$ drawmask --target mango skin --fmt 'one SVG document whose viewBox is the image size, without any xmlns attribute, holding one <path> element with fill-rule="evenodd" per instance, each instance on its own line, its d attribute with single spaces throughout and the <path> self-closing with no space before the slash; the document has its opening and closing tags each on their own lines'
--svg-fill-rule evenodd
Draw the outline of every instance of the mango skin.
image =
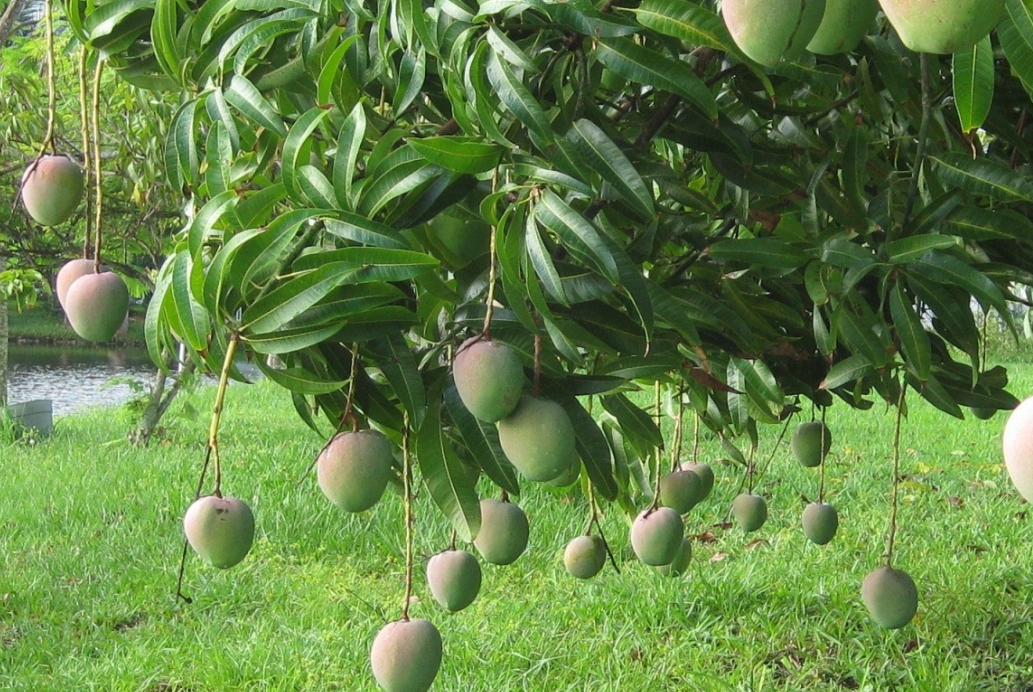
<svg viewBox="0 0 1033 692">
<path fill-rule="evenodd" d="M 690 539 L 686 537 L 682 539 L 682 543 L 674 558 L 670 564 L 655 567 L 659 573 L 665 576 L 679 576 L 685 573 L 691 560 L 692 551 Z"/>
<path fill-rule="evenodd" d="M 325 496 L 336 505 L 348 512 L 362 512 L 374 506 L 383 494 L 391 475 L 393 455 L 390 441 L 380 432 L 373 430 L 338 433 L 320 454 L 317 461 L 317 477 L 318 483 Z"/>
<path fill-rule="evenodd" d="M 94 273 L 95 264 L 93 260 L 87 259 L 74 259 L 65 263 L 58 272 L 55 281 L 55 291 L 59 304 L 64 307 L 67 292 L 71 285 L 77 279 L 87 274 Z"/>
<path fill-rule="evenodd" d="M 71 283 L 65 296 L 64 308 L 69 321 L 74 331 L 85 340 L 96 342 L 106 342 L 112 339 L 124 323 L 128 314 L 129 296 L 128 288 L 120 276 L 111 272 L 102 272 L 98 274 L 85 274 Z"/>
<path fill-rule="evenodd" d="M 576 456 L 575 435 L 571 420 L 562 406 L 555 402 L 530 396 L 523 396 L 512 414 L 498 422 L 499 441 L 505 455 L 517 470 L 529 480 L 545 482 L 554 480 L 569 470 L 570 460 Z"/>
<path fill-rule="evenodd" d="M 802 522 L 804 533 L 810 541 L 818 545 L 824 545 L 830 542 L 835 536 L 838 530 L 839 521 L 837 512 L 831 504 L 820 502 L 812 502 L 805 507 L 802 517 Z"/>
<path fill-rule="evenodd" d="M 566 546 L 563 557 L 565 567 L 569 574 L 579 579 L 587 580 L 596 576 L 601 570 L 605 564 L 607 555 L 605 545 L 599 536 L 582 535 L 573 539 Z"/>
<path fill-rule="evenodd" d="M 501 342 L 475 337 L 464 342 L 457 352 L 454 363 L 453 374 L 457 391 L 464 405 L 476 418 L 489 423 L 497 422 L 512 413 L 520 401 L 525 379 L 523 369 L 518 357 L 510 347 Z"/>
<path fill-rule="evenodd" d="M 710 494 L 714 486 L 715 480 L 715 476 L 713 470 L 709 464 L 694 462 L 687 462 L 680 465 L 680 470 L 692 471 L 697 474 L 702 483 L 702 495 L 700 502 L 706 499 Z"/>
<path fill-rule="evenodd" d="M 911 50 L 919 53 L 950 54 L 965 51 L 987 36 L 1004 15 L 1005 0 L 879 0 L 880 5 L 905 46 Z"/>
<path fill-rule="evenodd" d="M 497 500 L 493 498 L 485 498 L 480 501 L 481 525 L 473 544 L 487 562 L 498 565 L 507 565 L 513 563 L 526 549 L 529 537 L 529 525 L 526 515 L 520 507 L 514 504 Z"/>
<path fill-rule="evenodd" d="M 748 57 L 762 65 L 772 67 L 783 61 L 789 61 L 802 54 L 820 26 L 825 10 L 826 0 L 722 0 L 722 15 L 727 28 L 736 44 Z"/>
<path fill-rule="evenodd" d="M 831 448 L 832 440 L 831 432 L 821 421 L 813 421 L 800 424 L 793 432 L 791 439 L 791 449 L 794 456 L 801 465 L 810 468 L 819 467 Z"/>
<path fill-rule="evenodd" d="M 662 476 L 660 480 L 660 491 L 661 503 L 665 506 L 676 510 L 681 514 L 686 514 L 702 500 L 704 493 L 703 482 L 695 471 L 687 470 L 679 470 Z"/>
<path fill-rule="evenodd" d="M 854 49 L 873 26 L 879 8 L 877 0 L 826 0 L 826 8 L 821 24 L 806 48 L 813 53 L 823 55 L 833 55 L 850 52 Z"/>
<path fill-rule="evenodd" d="M 227 569 L 236 565 L 244 559 L 252 547 L 255 529 L 254 516 L 247 504 L 236 498 L 228 496 L 218 497 L 213 495 L 199 498 L 189 507 L 184 517 L 184 531 L 188 542 L 198 555 L 219 569 Z"/>
<path fill-rule="evenodd" d="M 406 621 L 402 620 L 389 623 L 378 632 L 371 648 L 370 658 L 372 670 L 377 683 L 387 692 L 426 692 L 431 686 L 440 667 L 443 648 L 440 633 L 432 623 L 423 619 L 413 619 Z"/>
<path fill-rule="evenodd" d="M 426 572 L 428 586 L 435 600 L 448 612 L 457 612 L 463 610 L 477 598 L 482 581 L 482 572 L 478 561 L 471 553 L 461 550 L 447 550 L 432 556 L 428 562 Z"/>
<path fill-rule="evenodd" d="M 639 514 L 631 527 L 631 541 L 633 550 L 640 561 L 647 565 L 654 566 L 668 565 L 673 561 L 681 547 L 684 536 L 684 525 L 680 514 L 675 510 L 668 507 L 661 507 L 655 510 L 646 510 Z"/>
<path fill-rule="evenodd" d="M 1012 481 L 1019 493 L 1029 502 L 1033 502 L 1033 396 L 1021 402 L 1010 414 L 1005 425 L 1002 439 L 1003 455 L 1007 470 Z"/>
<path fill-rule="evenodd" d="M 897 629 L 905 626 L 912 620 L 917 611 L 918 603 L 918 590 L 913 580 L 906 572 L 883 565 L 869 573 L 863 580 L 861 593 L 862 599 L 874 621 L 881 626 L 888 629 Z"/>
<path fill-rule="evenodd" d="M 768 514 L 766 502 L 763 497 L 755 494 L 742 493 L 733 500 L 732 507 L 732 513 L 738 524 L 744 531 L 751 532 L 760 529 L 766 521 Z"/>
<path fill-rule="evenodd" d="M 581 459 L 575 454 L 574 458 L 570 461 L 568 467 L 556 478 L 548 482 L 549 485 L 558 488 L 566 488 L 572 485 L 580 479 L 581 475 Z"/>
<path fill-rule="evenodd" d="M 53 226 L 64 222 L 72 215 L 82 198 L 84 190 L 84 173 L 82 168 L 68 157 L 63 155 L 46 155 L 28 167 L 23 175 L 21 189 L 21 196 L 27 212 L 38 223 L 44 226 Z"/>
</svg>

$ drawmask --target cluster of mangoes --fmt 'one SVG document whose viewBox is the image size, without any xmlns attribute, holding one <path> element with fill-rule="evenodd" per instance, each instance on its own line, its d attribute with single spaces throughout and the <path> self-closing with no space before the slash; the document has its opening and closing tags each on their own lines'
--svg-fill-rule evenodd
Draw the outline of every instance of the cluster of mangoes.
<svg viewBox="0 0 1033 692">
<path fill-rule="evenodd" d="M 124 324 L 128 314 L 129 292 L 123 279 L 112 271 L 97 271 L 94 260 L 78 259 L 65 263 L 56 277 L 56 290 L 59 303 L 64 310 L 74 331 L 84 339 L 97 342 L 110 341 Z M 44 155 L 29 165 L 22 177 L 20 194 L 27 212 L 38 223 L 45 226 L 59 225 L 69 219 L 82 199 L 84 188 L 84 171 L 76 162 L 64 155 Z"/>
<path fill-rule="evenodd" d="M 722 11 L 725 23 L 735 43 L 749 58 L 767 67 L 797 58 L 805 51 L 823 55 L 833 55 L 852 51 L 873 26 L 880 6 L 905 46 L 917 52 L 950 54 L 967 50 L 988 35 L 1004 13 L 1005 0 L 723 0 Z"/>
</svg>

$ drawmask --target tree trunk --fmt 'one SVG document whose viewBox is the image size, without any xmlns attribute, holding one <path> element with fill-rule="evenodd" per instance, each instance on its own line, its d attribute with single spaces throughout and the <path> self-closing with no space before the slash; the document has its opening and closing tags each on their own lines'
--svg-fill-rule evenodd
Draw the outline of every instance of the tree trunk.
<svg viewBox="0 0 1033 692">
<path fill-rule="evenodd" d="M 192 360 L 187 360 L 175 377 L 171 387 L 167 387 L 169 378 L 164 370 L 159 369 L 156 375 L 152 391 L 138 427 L 130 433 L 129 438 L 132 443 L 139 446 L 148 446 L 158 425 L 174 399 L 184 385 L 184 382 L 190 379 L 195 368 Z M 175 359 L 171 356 L 166 363 L 170 370 L 175 363 Z"/>
<path fill-rule="evenodd" d="M 11 0 L 6 9 L 0 17 L 0 47 L 2 47 L 16 28 L 19 17 L 21 16 L 22 10 L 27 0 Z"/>
</svg>

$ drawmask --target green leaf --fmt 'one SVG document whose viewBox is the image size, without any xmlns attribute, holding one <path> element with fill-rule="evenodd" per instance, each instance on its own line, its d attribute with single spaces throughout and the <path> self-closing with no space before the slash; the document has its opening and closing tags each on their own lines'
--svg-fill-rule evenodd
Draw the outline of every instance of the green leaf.
<svg viewBox="0 0 1033 692">
<path fill-rule="evenodd" d="M 968 155 L 955 152 L 946 152 L 938 156 L 930 157 L 936 171 L 946 185 L 958 187 L 977 195 L 986 195 L 1003 202 L 1014 202 L 1018 201 L 1033 202 L 1033 183 L 1003 164 L 984 157 L 973 159 Z"/>
<path fill-rule="evenodd" d="M 296 316 L 285 327 L 291 329 L 326 325 L 334 323 L 339 325 L 368 311 L 392 303 L 401 301 L 406 297 L 404 292 L 392 284 L 382 283 L 345 284 L 334 290 L 323 300 Z"/>
<path fill-rule="evenodd" d="M 931 375 L 927 381 L 913 384 L 923 398 L 940 410 L 958 419 L 963 419 L 964 415 L 960 408 L 951 395 L 938 380 L 935 375 Z"/>
<path fill-rule="evenodd" d="M 742 375 L 742 382 L 750 407 L 751 416 L 756 419 L 766 418 L 768 422 L 773 423 L 777 422 L 784 407 L 785 394 L 774 375 L 762 360 L 733 358 L 729 360 Z"/>
<path fill-rule="evenodd" d="M 424 482 L 434 502 L 448 519 L 461 540 L 469 542 L 475 538 L 479 530 L 481 521 L 479 501 L 469 473 L 463 468 L 463 464 L 450 445 L 444 433 L 441 412 L 441 387 L 432 388 L 426 415 L 416 437 L 416 454 Z"/>
<path fill-rule="evenodd" d="M 640 45 L 627 38 L 598 39 L 595 56 L 604 65 L 617 74 L 638 84 L 650 85 L 659 90 L 679 95 L 698 107 L 703 113 L 713 120 L 718 118 L 718 106 L 711 91 L 686 63 Z"/>
<path fill-rule="evenodd" d="M 153 45 L 154 55 L 163 72 L 177 82 L 181 84 L 181 75 L 182 57 L 179 51 L 176 39 L 178 28 L 178 5 L 177 0 L 155 0 L 151 29 L 151 38 Z"/>
<path fill-rule="evenodd" d="M 719 241 L 709 246 L 708 251 L 711 258 L 721 262 L 733 261 L 760 267 L 776 269 L 795 269 L 805 264 L 808 258 L 802 250 L 788 243 L 771 238 L 739 238 Z"/>
<path fill-rule="evenodd" d="M 221 120 L 216 120 L 211 126 L 207 140 L 205 156 L 206 166 L 204 177 L 207 196 L 213 197 L 230 190 L 232 184 L 231 173 L 231 168 L 234 158 L 229 135 Z M 196 253 L 196 248 L 191 250 Z"/>
<path fill-rule="evenodd" d="M 193 260 L 187 249 L 177 253 L 172 273 L 171 290 L 172 302 L 178 318 L 178 324 L 181 329 L 180 337 L 193 351 L 201 351 L 207 347 L 207 338 L 210 331 L 210 324 L 207 312 L 194 298 L 191 288 L 191 276 L 193 268 Z"/>
<path fill-rule="evenodd" d="M 685 342 L 692 345 L 697 345 L 701 343 L 701 338 L 694 321 L 690 315 L 690 306 L 681 298 L 670 293 L 652 281 L 647 280 L 646 284 L 650 299 L 657 316 L 676 330 Z"/>
<path fill-rule="evenodd" d="M 374 178 L 362 189 L 358 210 L 367 217 L 371 217 L 393 200 L 417 188 L 442 173 L 441 167 L 429 164 L 408 145 L 394 152 L 377 171 Z"/>
<path fill-rule="evenodd" d="M 242 335 L 242 340 L 248 343 L 256 353 L 280 355 L 301 350 L 322 342 L 339 332 L 341 328 L 339 324 L 329 324 L 320 326 L 280 330 L 260 335 Z"/>
<path fill-rule="evenodd" d="M 1033 241 L 1033 221 L 1023 214 L 1012 210 L 1000 208 L 992 210 L 971 206 L 959 206 L 946 219 L 945 230 L 966 239 L 979 241 L 996 239 L 1015 240 L 1028 243 Z"/>
<path fill-rule="evenodd" d="M 331 234 L 346 240 L 364 245 L 391 249 L 406 250 L 410 249 L 403 236 L 393 228 L 359 215 L 346 212 L 336 212 L 334 217 L 329 217 L 324 220 L 326 230 Z"/>
<path fill-rule="evenodd" d="M 587 0 L 568 0 L 564 2 L 551 2 L 547 0 L 524 0 L 522 4 L 526 4 L 542 10 L 556 23 L 585 36 L 600 37 L 626 36 L 635 33 L 638 28 L 635 23 L 613 14 L 605 14 L 596 8 Z"/>
<path fill-rule="evenodd" d="M 423 88 L 426 75 L 426 56 L 425 51 L 421 49 L 418 53 L 407 52 L 403 55 L 399 71 L 398 84 L 395 91 L 395 96 L 392 108 L 397 118 L 417 99 Z"/>
<path fill-rule="evenodd" d="M 349 264 L 328 263 L 310 271 L 295 276 L 285 281 L 245 310 L 241 318 L 242 326 L 241 331 L 248 335 L 262 335 L 279 329 L 292 319 L 324 298 L 335 288 L 347 281 L 357 268 Z"/>
<path fill-rule="evenodd" d="M 305 164 L 296 170 L 296 181 L 301 197 L 301 202 L 317 207 L 331 209 L 335 207 L 337 203 L 336 195 L 332 185 L 320 169 L 313 165 Z"/>
<path fill-rule="evenodd" d="M 874 371 L 874 368 L 865 356 L 859 354 L 855 354 L 844 359 L 833 365 L 820 385 L 821 389 L 830 390 L 860 380 Z"/>
<path fill-rule="evenodd" d="M 606 245 L 601 234 L 591 223 L 575 211 L 553 192 L 546 190 L 534 211 L 533 219 L 539 221 L 545 227 L 554 232 L 573 257 L 586 266 L 594 269 L 616 286 L 620 278 L 616 258 Z"/>
<path fill-rule="evenodd" d="M 537 226 L 534 222 L 534 217 L 527 217 L 525 246 L 532 265 L 544 288 L 552 297 L 556 301 L 565 305 L 568 304 L 563 285 L 548 249 L 542 239 Z"/>
<path fill-rule="evenodd" d="M 576 449 L 592 484 L 601 497 L 611 501 L 617 498 L 619 491 L 614 474 L 611 450 L 606 438 L 595 419 L 574 396 L 551 394 L 553 399 L 562 406 L 570 418 L 574 428 Z"/>
<path fill-rule="evenodd" d="M 328 263 L 334 263 L 339 269 L 348 267 L 349 283 L 360 283 L 398 281 L 406 281 L 438 267 L 440 262 L 432 256 L 411 250 L 374 247 L 352 247 L 335 250 L 325 250 L 304 255 L 295 262 L 292 269 L 298 271 L 317 269 Z"/>
<path fill-rule="evenodd" d="M 148 351 L 152 361 L 156 366 L 167 372 L 167 363 L 163 353 L 163 347 L 167 340 L 167 321 L 162 320 L 165 305 L 170 302 L 169 293 L 172 281 L 172 270 L 175 263 L 175 255 L 167 257 L 156 278 L 153 292 L 146 311 L 144 329 Z"/>
<path fill-rule="evenodd" d="M 195 116 L 198 106 L 198 101 L 191 100 L 181 106 L 174 115 L 168 129 L 165 148 L 165 165 L 170 187 L 178 194 L 183 194 L 186 187 L 194 187 L 197 183 L 199 164 L 195 134 Z"/>
<path fill-rule="evenodd" d="M 345 69 L 341 69 L 341 64 L 354 43 L 359 39 L 357 34 L 345 38 L 334 50 L 326 60 L 321 68 L 317 82 L 317 91 L 316 102 L 320 105 L 325 105 L 330 103 L 335 86 L 345 81 L 351 81 L 350 73 Z M 342 104 L 336 104 L 344 110 Z"/>
<path fill-rule="evenodd" d="M 355 204 L 355 200 L 352 187 L 359 153 L 364 139 L 367 124 L 364 107 L 361 102 L 354 107 L 341 128 L 338 140 L 334 163 L 333 180 L 339 203 L 342 208 L 352 208 Z"/>
<path fill-rule="evenodd" d="M 645 0 L 638 8 L 631 10 L 642 25 L 658 32 L 678 39 L 690 46 L 705 46 L 723 52 L 738 56 L 742 55 L 720 17 L 708 9 L 687 0 Z"/>
<path fill-rule="evenodd" d="M 199 8 L 190 27 L 191 38 L 190 43 L 194 46 L 204 46 L 208 44 L 219 24 L 235 10 L 236 0 L 207 0 Z"/>
<path fill-rule="evenodd" d="M 979 332 L 974 319 L 968 294 L 951 286 L 945 286 L 919 272 L 907 272 L 907 282 L 919 299 L 925 303 L 935 316 L 937 321 L 932 324 L 937 332 L 968 355 L 974 363 L 978 363 L 979 353 Z"/>
<path fill-rule="evenodd" d="M 1012 71 L 1020 80 L 1027 91 L 1033 93 L 1033 8 L 1025 0 L 1005 0 L 1007 14 L 997 26 L 997 34 Z"/>
<path fill-rule="evenodd" d="M 841 237 L 837 237 L 828 240 L 821 246 L 821 260 L 827 264 L 848 269 L 861 269 L 869 266 L 876 262 L 876 257 L 869 248 Z"/>
<path fill-rule="evenodd" d="M 657 424 L 650 415 L 635 405 L 624 394 L 613 394 L 600 397 L 604 409 L 616 418 L 626 436 L 637 440 L 640 450 L 644 451 L 664 446 L 663 436 Z"/>
<path fill-rule="evenodd" d="M 429 137 L 431 138 L 409 140 L 410 146 L 426 160 L 445 169 L 466 174 L 477 174 L 493 170 L 498 164 L 503 150 L 498 145 L 462 140 L 450 137 Z"/>
<path fill-rule="evenodd" d="M 645 183 L 635 168 L 625 155 L 599 127 L 587 120 L 583 119 L 574 122 L 567 136 L 574 144 L 584 163 L 593 170 L 621 196 L 642 219 L 652 222 L 654 215 L 653 198 Z"/>
<path fill-rule="evenodd" d="M 401 333 L 395 333 L 377 340 L 370 345 L 377 355 L 377 363 L 398 399 L 409 414 L 414 425 L 419 426 L 423 419 L 427 406 L 427 400 L 423 382 L 419 369 L 409 345 Z"/>
<path fill-rule="evenodd" d="M 509 64 L 499 59 L 497 55 L 492 53 L 487 65 L 487 75 L 501 103 L 526 127 L 533 143 L 539 150 L 546 151 L 555 138 L 544 110 L 525 85 L 516 76 Z"/>
<path fill-rule="evenodd" d="M 913 302 L 908 297 L 900 283 L 895 283 L 889 297 L 893 324 L 906 361 L 919 380 L 924 381 L 928 380 L 931 370 L 931 347 L 928 335 L 925 330 Z"/>
<path fill-rule="evenodd" d="M 506 457 L 501 447 L 496 426 L 476 419 L 462 403 L 455 386 L 450 384 L 444 391 L 444 402 L 450 417 L 472 457 L 488 477 L 501 488 L 514 495 L 520 495 L 520 490 L 516 472 L 511 463 Z"/>
<path fill-rule="evenodd" d="M 888 261 L 894 264 L 906 264 L 916 260 L 927 252 L 933 250 L 942 250 L 957 247 L 957 241 L 954 237 L 937 234 L 923 234 L 908 237 L 886 243 L 884 250 Z"/>
<path fill-rule="evenodd" d="M 968 292 L 984 305 L 991 305 L 1001 312 L 1007 312 L 1007 306 L 1003 293 L 991 279 L 964 261 L 954 256 L 943 252 L 932 251 L 926 253 L 908 265 L 910 274 L 920 274 L 933 281 L 946 285 L 957 287 Z"/>
<path fill-rule="evenodd" d="M 281 179 L 289 196 L 300 198 L 299 188 L 296 178 L 302 153 L 312 134 L 329 114 L 329 111 L 319 107 L 315 107 L 302 114 L 291 128 L 283 142 L 281 160 Z M 301 164 L 307 164 L 308 160 L 306 155 Z"/>
<path fill-rule="evenodd" d="M 303 225 L 307 227 L 309 222 L 315 217 L 320 215 L 321 210 L 305 209 L 296 209 L 280 215 L 264 230 L 243 244 L 238 251 L 227 276 L 227 281 L 238 289 L 242 296 L 247 293 L 254 287 L 263 284 L 277 269 L 283 253 L 292 242 Z"/>
<path fill-rule="evenodd" d="M 292 367 L 284 369 L 280 369 L 268 366 L 263 359 L 256 359 L 256 362 L 262 371 L 270 380 L 292 392 L 311 395 L 324 394 L 340 390 L 347 384 L 347 380 L 329 380 L 323 375 L 317 375 L 301 367 Z"/>
<path fill-rule="evenodd" d="M 514 66 L 531 73 L 538 72 L 538 68 L 530 57 L 525 54 L 511 39 L 498 29 L 496 25 L 492 24 L 488 28 L 485 36 L 493 51 L 504 58 Z"/>
<path fill-rule="evenodd" d="M 243 228 L 252 228 L 267 224 L 276 205 L 284 199 L 286 191 L 282 183 L 275 183 L 248 195 L 239 203 L 236 209 L 237 218 Z"/>
<path fill-rule="evenodd" d="M 112 2 L 108 2 L 95 7 L 86 16 L 83 28 L 91 42 L 108 35 L 115 31 L 118 26 L 131 15 L 137 12 L 153 8 L 153 0 L 116 0 Z"/>
<path fill-rule="evenodd" d="M 462 98 L 472 98 L 478 124 L 487 138 L 494 142 L 506 147 L 515 148 L 515 144 L 509 140 L 500 128 L 495 116 L 498 100 L 488 82 L 486 62 L 491 54 L 490 47 L 486 41 L 480 43 L 474 51 L 469 70 L 463 75 L 466 88 Z"/>
<path fill-rule="evenodd" d="M 209 200 L 205 204 L 197 213 L 192 221 L 188 231 L 188 247 L 191 255 L 197 257 L 204 243 L 210 240 L 210 236 L 215 226 L 223 216 L 232 210 L 236 205 L 238 198 L 234 190 L 227 190 L 216 195 Z"/>
<path fill-rule="evenodd" d="M 255 124 L 273 131 L 282 138 L 287 137 L 287 130 L 280 116 L 273 107 L 247 78 L 240 75 L 233 75 L 227 81 L 224 92 L 227 103 Z"/>
<path fill-rule="evenodd" d="M 994 86 L 994 60 L 993 49 L 990 37 L 986 36 L 967 51 L 955 54 L 953 58 L 953 90 L 962 130 L 966 132 L 970 132 L 982 126 L 989 114 L 993 100 Z"/>
<path fill-rule="evenodd" d="M 860 300 L 855 300 L 854 305 L 858 310 L 852 309 L 850 304 L 844 303 L 837 312 L 838 326 L 838 339 L 839 343 L 849 349 L 852 353 L 864 355 L 871 364 L 877 368 L 885 367 L 889 361 L 886 345 L 876 331 L 878 327 L 878 319 L 867 305 Z"/>
</svg>

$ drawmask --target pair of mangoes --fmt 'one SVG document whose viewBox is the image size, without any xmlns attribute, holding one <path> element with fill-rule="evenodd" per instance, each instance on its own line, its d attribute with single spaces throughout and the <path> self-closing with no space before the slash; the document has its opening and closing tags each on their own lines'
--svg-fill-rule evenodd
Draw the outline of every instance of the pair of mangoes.
<svg viewBox="0 0 1033 692">
<path fill-rule="evenodd" d="M 818 54 L 831 55 L 852 51 L 872 26 L 880 6 L 905 45 L 916 52 L 950 54 L 968 49 L 987 35 L 1003 14 L 1005 0 L 723 0 L 722 11 L 727 28 L 738 46 L 748 57 L 763 65 L 773 66 L 784 60 L 792 60 L 807 50 Z"/>
</svg>

